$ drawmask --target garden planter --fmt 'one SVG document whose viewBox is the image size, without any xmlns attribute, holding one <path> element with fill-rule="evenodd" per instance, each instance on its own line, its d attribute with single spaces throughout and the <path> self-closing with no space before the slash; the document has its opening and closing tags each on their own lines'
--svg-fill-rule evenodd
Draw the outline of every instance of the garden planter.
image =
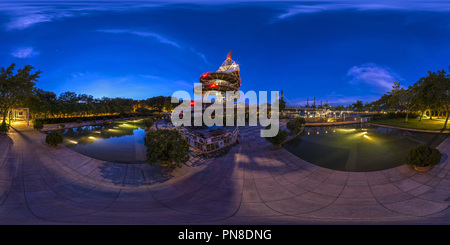
<svg viewBox="0 0 450 245">
<path fill-rule="evenodd" d="M 430 170 L 431 166 L 427 165 L 429 166 L 414 166 L 414 169 L 419 172 L 425 172 L 429 170 Z"/>
</svg>

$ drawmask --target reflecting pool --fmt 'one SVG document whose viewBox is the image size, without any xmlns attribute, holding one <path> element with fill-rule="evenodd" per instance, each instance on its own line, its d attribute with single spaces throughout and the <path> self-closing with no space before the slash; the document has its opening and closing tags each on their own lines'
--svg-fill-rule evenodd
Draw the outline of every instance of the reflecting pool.
<svg viewBox="0 0 450 245">
<path fill-rule="evenodd" d="M 447 136 L 447 134 L 427 133 L 409 131 L 382 127 L 368 126 L 358 124 L 350 125 L 318 127 L 305 127 L 305 131 L 301 135 L 284 145 L 283 147 L 300 158 L 317 165 L 325 168 L 344 171 L 357 172 L 375 171 L 387 169 L 403 165 L 408 150 L 413 147 L 420 144 L 424 144 L 435 147 L 441 143 Z"/>
<path fill-rule="evenodd" d="M 59 132 L 63 133 L 64 140 L 63 144 L 73 150 L 82 154 L 96 159 L 113 162 L 124 163 L 145 163 L 146 155 L 146 148 L 144 144 L 145 128 L 142 118 L 141 120 L 134 120 L 118 121 L 99 125 L 76 127 L 78 128 L 63 129 Z"/>
</svg>

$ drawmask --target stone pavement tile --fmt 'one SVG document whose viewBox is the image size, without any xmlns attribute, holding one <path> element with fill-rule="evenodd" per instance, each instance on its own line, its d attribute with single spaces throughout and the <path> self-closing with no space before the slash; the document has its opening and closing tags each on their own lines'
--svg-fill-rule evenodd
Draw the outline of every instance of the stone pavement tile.
<svg viewBox="0 0 450 245">
<path fill-rule="evenodd" d="M 395 185 L 389 182 L 390 183 L 371 185 L 370 187 L 372 194 L 376 197 L 384 197 L 402 193 L 404 192 L 401 190 Z"/>
<path fill-rule="evenodd" d="M 78 205 L 76 206 L 81 206 L 84 208 L 85 205 L 89 206 L 89 212 L 93 212 L 92 210 L 96 211 L 99 210 L 103 209 L 110 206 L 114 201 L 114 199 L 97 198 L 92 195 L 88 196 L 83 195 L 79 195 L 70 199 L 71 203 Z M 58 203 L 55 204 L 59 205 Z"/>
<path fill-rule="evenodd" d="M 428 184 L 435 176 L 429 174 L 423 173 L 417 173 L 409 178 L 417 182 L 424 184 Z"/>
<path fill-rule="evenodd" d="M 303 160 L 302 160 L 298 162 L 303 162 L 304 164 L 300 166 L 303 171 L 313 172 L 314 171 L 318 169 L 320 169 L 320 167 L 316 165 L 309 163 Z"/>
<path fill-rule="evenodd" d="M 240 203 L 238 202 L 227 202 L 211 200 L 198 199 L 191 201 L 182 203 L 178 203 L 178 205 L 170 207 L 178 211 L 203 216 L 226 217 L 233 215 L 238 210 Z"/>
<path fill-rule="evenodd" d="M 254 179 L 255 185 L 256 185 L 258 189 L 264 189 L 268 188 L 279 187 L 280 185 L 280 183 L 275 179 L 271 177 L 267 177 L 265 178 L 256 178 Z"/>
<path fill-rule="evenodd" d="M 404 164 L 392 169 L 395 171 L 405 176 L 410 177 L 418 173 L 410 166 L 405 164 Z"/>
<path fill-rule="evenodd" d="M 445 178 L 445 177 L 448 173 L 449 171 L 446 169 L 440 169 L 442 170 L 438 171 L 438 173 L 434 175 L 438 178 Z M 433 169 L 432 167 L 430 174 L 433 174 Z"/>
<path fill-rule="evenodd" d="M 26 181 L 24 183 L 24 191 L 28 192 L 32 192 L 36 191 L 45 190 L 51 189 L 44 179 L 34 179 L 36 180 L 32 180 Z"/>
<path fill-rule="evenodd" d="M 399 171 L 398 172 L 397 168 L 391 168 L 393 169 L 381 170 L 381 171 L 389 181 L 393 182 L 402 180 L 410 177 L 403 174 Z"/>
<path fill-rule="evenodd" d="M 151 194 L 156 200 L 161 200 L 159 201 L 165 200 L 169 200 L 178 198 L 182 197 L 186 195 L 186 192 L 183 191 L 179 189 L 174 186 L 170 185 L 165 185 L 157 188 L 153 188 L 150 190 L 149 190 Z"/>
<path fill-rule="evenodd" d="M 324 181 L 329 177 L 332 172 L 333 171 L 331 171 L 327 169 L 317 169 L 317 170 L 312 172 L 308 175 L 308 179 L 310 180 L 314 180 L 319 182 L 323 182 Z"/>
<path fill-rule="evenodd" d="M 245 179 L 244 181 L 242 197 L 242 202 L 260 202 L 262 201 L 260 197 L 255 183 L 253 180 L 249 180 Z"/>
<path fill-rule="evenodd" d="M 4 205 L 13 204 L 11 205 L 18 204 L 22 204 L 26 203 L 26 200 L 23 191 L 12 191 L 10 190 L 3 195 L 7 194 L 6 195 L 3 199 L 5 199 L 0 207 L 0 208 Z"/>
<path fill-rule="evenodd" d="M 440 184 L 443 178 L 433 177 L 435 178 L 430 179 L 426 184 L 426 185 L 434 187 L 435 186 L 441 185 Z"/>
<path fill-rule="evenodd" d="M 285 179 L 291 183 L 293 183 L 301 180 L 307 177 L 310 173 L 305 171 L 297 170 L 295 170 L 288 173 L 286 173 L 282 175 L 284 179 Z"/>
<path fill-rule="evenodd" d="M 28 205 L 29 210 L 36 216 L 42 219 L 53 219 L 61 217 L 75 216 L 82 215 L 95 212 L 102 208 L 95 205 L 89 204 L 76 203 L 70 200 L 55 202 L 50 205 L 49 203 L 42 203 L 38 204 Z"/>
<path fill-rule="evenodd" d="M 412 195 L 415 196 L 420 196 L 428 192 L 433 189 L 433 187 L 426 185 L 420 185 L 419 187 L 412 189 L 408 191 L 407 192 Z"/>
<path fill-rule="evenodd" d="M 395 203 L 402 202 L 409 199 L 413 198 L 414 196 L 408 193 L 403 192 L 399 192 L 401 193 L 391 195 L 383 196 L 375 196 L 375 197 L 379 203 L 384 205 L 389 204 Z"/>
<path fill-rule="evenodd" d="M 373 195 L 371 189 L 370 190 L 369 186 L 354 186 L 346 185 L 342 191 L 342 192 L 340 195 L 341 198 L 369 198 L 373 197 Z"/>
<path fill-rule="evenodd" d="M 239 207 L 239 209 L 234 216 L 241 217 L 257 217 L 278 216 L 282 215 L 281 213 L 277 212 L 268 206 L 264 203 L 259 202 L 253 203 L 255 202 L 245 202 L 247 203 L 242 203 Z"/>
<path fill-rule="evenodd" d="M 284 188 L 295 195 L 301 195 L 309 191 L 297 185 L 295 185 L 291 183 L 288 184 L 284 184 L 283 187 Z"/>
<path fill-rule="evenodd" d="M 342 185 L 325 183 L 326 182 L 322 183 L 317 187 L 310 191 L 312 192 L 323 195 L 333 197 L 338 197 L 342 192 L 344 188 L 344 186 Z"/>
<path fill-rule="evenodd" d="M 392 182 L 380 171 L 373 171 L 371 172 L 367 172 L 366 174 L 366 178 L 369 185 L 373 186 L 387 184 Z"/>
<path fill-rule="evenodd" d="M 102 188 L 94 187 L 89 190 L 85 192 L 78 196 L 83 196 L 84 198 L 88 198 L 90 197 L 94 199 L 98 199 L 113 200 L 117 198 L 121 190 L 122 189 L 114 188 L 116 189 L 111 188 L 107 188 L 103 187 Z"/>
<path fill-rule="evenodd" d="M 379 206 L 379 203 L 375 197 L 359 198 L 351 198 L 347 197 L 343 198 L 344 197 L 338 197 L 334 203 L 337 204 L 356 205 L 362 205 L 360 206 L 369 205 L 374 205 L 378 204 Z"/>
<path fill-rule="evenodd" d="M 291 183 L 288 179 L 284 178 L 284 175 L 280 174 L 275 174 L 277 175 L 273 175 L 273 177 L 280 185 L 284 185 L 291 184 Z"/>
<path fill-rule="evenodd" d="M 124 198 L 113 200 L 115 201 L 111 203 L 104 209 L 108 210 L 112 209 L 113 210 L 117 210 L 117 212 L 121 213 L 125 210 L 139 210 L 149 212 L 149 215 L 155 209 L 163 208 L 167 208 L 160 202 L 159 201 L 152 198 L 143 197 L 141 200 L 128 200 Z"/>
<path fill-rule="evenodd" d="M 263 202 L 270 201 L 280 200 L 294 197 L 297 196 L 285 188 L 283 187 L 277 186 L 279 187 L 265 188 L 261 188 L 257 187 L 258 191 L 260 197 Z"/>
<path fill-rule="evenodd" d="M 429 200 L 432 201 L 447 203 L 449 206 L 450 204 L 450 189 L 446 189 L 438 187 L 434 187 L 430 189 L 427 189 L 427 191 L 426 191 L 417 195 L 418 196 L 423 199 Z"/>
<path fill-rule="evenodd" d="M 26 202 L 30 204 L 41 203 L 49 203 L 67 200 L 67 198 L 52 190 L 46 189 L 48 190 L 46 190 L 27 192 L 23 193 L 25 194 Z"/>
<path fill-rule="evenodd" d="M 267 178 L 271 178 L 272 174 L 267 167 L 263 167 L 256 170 L 252 170 L 252 175 L 254 179 L 258 179 L 262 178 L 263 179 Z M 242 174 L 244 173 L 242 170 Z"/>
<path fill-rule="evenodd" d="M 396 212 L 406 215 L 418 216 L 422 216 L 431 215 L 444 210 L 448 208 L 448 204 L 435 202 L 418 198 L 411 198 L 406 200 L 385 204 L 384 206 Z"/>
<path fill-rule="evenodd" d="M 310 179 L 307 177 L 303 178 L 302 179 L 291 183 L 293 184 L 300 187 L 305 190 L 310 191 L 318 187 L 322 182 L 312 179 Z"/>
<path fill-rule="evenodd" d="M 449 190 L 450 190 L 450 178 L 443 178 L 445 179 L 441 179 L 437 185 L 434 186 L 437 186 L 442 189 Z"/>
<path fill-rule="evenodd" d="M 299 196 L 293 198 L 280 200 L 277 201 L 265 202 L 266 205 L 275 211 L 282 214 L 291 215 L 298 215 L 316 211 L 322 209 L 330 203 L 323 203 L 319 201 L 309 199 Z"/>
<path fill-rule="evenodd" d="M 217 186 L 218 188 L 227 189 L 238 190 L 242 190 L 243 188 L 244 179 L 242 178 L 235 178 L 227 177 Z"/>
<path fill-rule="evenodd" d="M 25 224 L 32 220 L 37 218 L 32 214 L 28 208 L 27 204 L 23 203 L 12 203 L 10 204 L 2 204 L 0 207 L 0 224 L 9 224 L 9 220 L 12 219 L 16 219 L 21 220 L 23 221 L 19 224 Z"/>
<path fill-rule="evenodd" d="M 182 181 L 178 182 L 174 182 L 173 185 L 175 187 L 186 193 L 191 193 L 197 191 L 204 186 L 203 185 L 203 184 L 198 183 L 197 181 L 193 181 L 189 179 L 183 179 Z"/>
<path fill-rule="evenodd" d="M 351 172 L 348 176 L 346 184 L 346 186 L 365 187 L 369 186 L 368 185 L 368 182 L 366 177 L 366 173 L 364 172 Z"/>
<path fill-rule="evenodd" d="M 217 201 L 226 202 L 241 202 L 242 198 L 242 190 L 216 188 L 215 190 L 204 196 L 204 199 Z"/>
<path fill-rule="evenodd" d="M 332 171 L 323 182 L 328 184 L 339 185 L 345 185 L 347 181 L 349 173 L 348 172 L 338 171 Z"/>
<path fill-rule="evenodd" d="M 309 213 L 302 215 L 302 217 L 315 218 L 325 219 L 327 223 L 334 220 L 338 220 L 346 222 L 355 221 L 359 222 L 364 221 L 380 221 L 393 219 L 398 218 L 404 218 L 404 215 L 395 212 L 385 208 L 383 206 L 375 204 L 370 205 L 348 204 L 334 203 L 314 212 Z"/>
<path fill-rule="evenodd" d="M 308 199 L 312 201 L 316 201 L 320 202 L 325 205 L 327 205 L 334 202 L 336 199 L 336 197 L 331 195 L 325 195 L 310 191 L 311 192 L 307 192 L 297 197 L 299 197 L 304 199 Z"/>
<path fill-rule="evenodd" d="M 10 190 L 13 191 L 24 191 L 24 185 L 23 178 L 20 178 L 16 177 L 12 180 L 11 184 L 12 182 Z"/>
<path fill-rule="evenodd" d="M 189 181 L 197 184 L 198 185 L 202 186 L 207 184 L 208 185 L 218 185 L 223 181 L 225 177 L 218 175 L 203 174 L 205 173 L 203 172 L 199 172 L 194 174 L 189 177 Z"/>
<path fill-rule="evenodd" d="M 406 192 L 413 189 L 417 188 L 422 185 L 422 184 L 413 180 L 409 178 L 408 178 L 406 179 L 405 179 L 393 182 L 392 183 L 398 187 L 400 189 Z"/>
</svg>

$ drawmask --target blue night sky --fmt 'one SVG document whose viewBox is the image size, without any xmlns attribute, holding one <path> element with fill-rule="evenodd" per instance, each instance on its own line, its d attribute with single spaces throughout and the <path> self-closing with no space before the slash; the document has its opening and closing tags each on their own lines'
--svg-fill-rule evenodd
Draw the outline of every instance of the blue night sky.
<svg viewBox="0 0 450 245">
<path fill-rule="evenodd" d="M 358 99 L 367 102 L 375 100 L 391 89 L 394 81 L 398 81 L 404 86 L 411 85 L 430 71 L 448 69 L 450 53 L 450 3 L 443 1 L 293 1 L 280 2 L 260 1 L 180 1 L 161 2 L 141 1 L 134 2 L 116 1 L 50 1 L 0 1 L 0 66 L 6 67 L 14 62 L 20 68 L 27 64 L 43 71 L 36 87 L 59 94 L 66 91 L 89 94 L 96 98 L 107 97 L 118 97 L 142 99 L 160 95 L 169 96 L 177 90 L 185 90 L 190 92 L 202 73 L 217 70 L 226 57 L 227 52 L 233 49 L 233 58 L 241 67 L 242 91 L 278 91 L 282 89 L 289 105 L 305 105 L 307 97 L 311 101 L 315 96 L 317 103 L 328 101 L 331 105 L 352 104 Z"/>
</svg>

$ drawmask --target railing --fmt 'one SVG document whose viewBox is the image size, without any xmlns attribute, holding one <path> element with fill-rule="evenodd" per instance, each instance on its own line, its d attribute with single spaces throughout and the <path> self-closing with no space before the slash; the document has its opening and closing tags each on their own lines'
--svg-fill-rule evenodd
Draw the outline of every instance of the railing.
<svg viewBox="0 0 450 245">
<path fill-rule="evenodd" d="M 190 132 L 185 128 L 176 127 L 177 130 L 182 134 L 183 138 L 187 139 L 190 145 L 203 153 L 210 153 L 224 148 L 235 143 L 236 143 L 239 131 L 237 126 L 233 131 L 229 131 L 224 134 L 208 138 L 204 138 Z"/>
</svg>

